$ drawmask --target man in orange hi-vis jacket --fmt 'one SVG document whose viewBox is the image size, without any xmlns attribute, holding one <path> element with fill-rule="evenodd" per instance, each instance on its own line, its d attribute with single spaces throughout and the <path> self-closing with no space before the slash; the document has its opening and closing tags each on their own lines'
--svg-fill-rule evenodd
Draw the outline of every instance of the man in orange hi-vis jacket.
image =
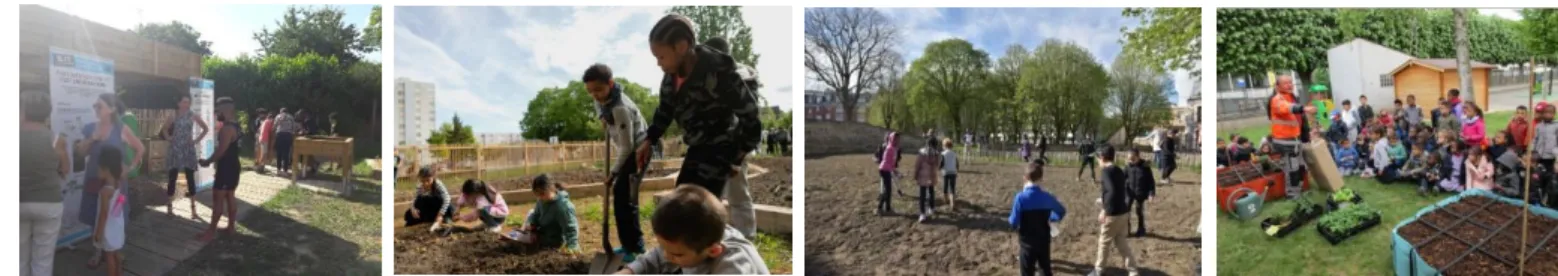
<svg viewBox="0 0 1558 276">
<path fill-rule="evenodd" d="M 1301 146 L 1309 141 L 1309 126 L 1306 122 L 1306 118 L 1316 113 L 1315 107 L 1302 104 L 1294 93 L 1294 85 L 1291 76 L 1284 75 L 1278 77 L 1275 94 L 1269 99 L 1268 108 L 1268 117 L 1271 121 L 1271 132 L 1274 144 L 1273 149 L 1281 155 L 1282 169 L 1285 174 L 1285 185 L 1287 197 L 1295 199 L 1302 194 L 1302 182 L 1306 173 L 1306 167 L 1301 155 Z"/>
</svg>

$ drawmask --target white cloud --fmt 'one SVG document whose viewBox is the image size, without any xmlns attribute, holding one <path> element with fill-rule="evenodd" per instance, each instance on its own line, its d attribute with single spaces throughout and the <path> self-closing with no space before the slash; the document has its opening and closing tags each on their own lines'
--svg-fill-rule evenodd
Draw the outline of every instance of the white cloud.
<svg viewBox="0 0 1558 276">
<path fill-rule="evenodd" d="M 439 78 L 439 118 L 446 120 L 453 112 L 441 105 L 448 102 L 461 110 L 461 118 L 477 126 L 480 132 L 507 132 L 515 127 L 536 91 L 549 87 L 558 87 L 578 79 L 583 69 L 594 63 L 602 63 L 612 67 L 617 76 L 658 91 L 663 74 L 648 49 L 647 34 L 649 27 L 664 14 L 664 7 L 397 7 L 397 74 L 423 74 L 431 78 Z M 792 83 L 791 19 L 788 7 L 745 7 L 743 11 L 745 20 L 754 30 L 754 52 L 763 55 L 759 67 L 770 103 L 788 107 L 792 97 L 771 92 Z M 413 34 L 426 49 L 407 53 L 402 30 Z M 435 55 L 427 62 L 411 62 L 405 55 Z M 502 114 L 496 118 L 477 118 L 475 112 Z M 450 91 L 470 94 L 445 97 L 445 87 L 451 87 Z M 420 69 L 403 69 L 410 66 Z"/>
<path fill-rule="evenodd" d="M 111 2 L 84 4 L 42 4 L 46 7 L 74 15 L 121 30 L 133 29 L 137 25 L 143 23 L 164 23 L 176 20 L 189 25 L 201 33 L 201 39 L 212 42 L 211 49 L 215 55 L 222 57 L 235 57 L 243 53 L 253 53 L 261 47 L 252 35 L 266 27 L 274 28 L 275 23 L 285 13 L 286 5 L 229 4 L 115 3 Z M 344 20 L 360 29 L 366 27 L 368 12 L 372 7 L 367 5 L 337 5 L 348 12 Z M 370 60 L 379 60 L 380 53 L 374 52 L 363 55 Z"/>
<path fill-rule="evenodd" d="M 1518 9 L 1478 9 L 1479 13 L 1492 15 L 1512 20 L 1522 20 L 1523 17 L 1520 15 Z"/>
</svg>

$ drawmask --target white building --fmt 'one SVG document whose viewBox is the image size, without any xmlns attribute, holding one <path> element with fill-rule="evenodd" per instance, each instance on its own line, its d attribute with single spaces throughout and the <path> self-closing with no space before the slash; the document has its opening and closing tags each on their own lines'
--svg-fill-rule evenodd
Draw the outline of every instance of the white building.
<svg viewBox="0 0 1558 276">
<path fill-rule="evenodd" d="M 1358 101 L 1359 96 L 1366 96 L 1372 100 L 1368 103 L 1377 110 L 1384 108 L 1390 108 L 1395 97 L 1394 83 L 1392 71 L 1413 57 L 1407 54 L 1361 38 L 1357 38 L 1331 48 L 1327 52 L 1329 67 L 1330 87 L 1332 100 L 1339 104 L 1344 100 Z"/>
<path fill-rule="evenodd" d="M 478 143 L 485 145 L 499 145 L 520 144 L 526 141 L 526 140 L 521 133 L 476 133 Z"/>
<path fill-rule="evenodd" d="M 437 127 L 436 122 L 435 88 L 432 83 L 418 82 L 402 77 L 395 80 L 395 111 L 396 121 L 395 135 L 398 146 L 411 145 L 425 145 L 426 141 Z"/>
</svg>

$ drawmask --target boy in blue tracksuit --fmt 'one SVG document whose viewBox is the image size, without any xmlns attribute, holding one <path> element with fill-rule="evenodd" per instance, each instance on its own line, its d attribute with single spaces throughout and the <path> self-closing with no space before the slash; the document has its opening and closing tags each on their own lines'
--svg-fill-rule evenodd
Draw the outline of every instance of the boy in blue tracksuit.
<svg viewBox="0 0 1558 276">
<path fill-rule="evenodd" d="M 1021 275 L 1035 275 L 1035 267 L 1045 275 L 1054 275 L 1052 271 L 1050 256 L 1051 231 L 1049 222 L 1058 222 L 1066 216 L 1066 209 L 1054 196 L 1040 187 L 1039 182 L 1043 176 L 1043 170 L 1042 163 L 1036 160 L 1029 164 L 1025 177 L 1026 183 L 1023 189 L 1015 196 L 1013 206 L 1009 218 L 1009 222 L 1017 231 L 1021 247 L 1019 255 Z"/>
</svg>

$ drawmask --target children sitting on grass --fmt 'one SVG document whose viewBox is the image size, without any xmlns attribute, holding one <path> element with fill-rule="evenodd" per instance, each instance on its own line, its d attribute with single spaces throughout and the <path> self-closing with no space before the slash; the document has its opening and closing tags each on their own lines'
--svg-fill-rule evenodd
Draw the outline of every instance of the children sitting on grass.
<svg viewBox="0 0 1558 276">
<path fill-rule="evenodd" d="M 739 275 L 770 274 L 768 269 L 753 244 L 736 229 L 728 225 L 726 209 L 719 199 L 707 190 L 698 185 L 680 185 L 673 190 L 657 208 L 651 219 L 652 230 L 660 246 L 648 251 L 616 274 L 716 274 Z"/>
<path fill-rule="evenodd" d="M 1558 122 L 1554 122 L 1555 106 L 1547 102 L 1542 102 L 1536 106 L 1537 119 L 1534 133 L 1532 133 L 1533 139 L 1530 146 L 1533 153 L 1531 157 L 1535 162 L 1530 169 L 1540 177 L 1540 182 L 1533 182 L 1533 186 L 1551 189 L 1558 184 L 1558 162 L 1554 162 L 1558 159 Z M 1558 192 L 1547 191 L 1545 200 L 1543 204 L 1550 206 L 1558 205 Z"/>
<path fill-rule="evenodd" d="M 1417 182 L 1421 180 L 1429 169 L 1427 166 L 1427 156 L 1423 151 L 1423 147 L 1413 147 L 1410 155 L 1408 159 L 1403 165 L 1398 174 L 1398 180 L 1402 181 Z"/>
<path fill-rule="evenodd" d="M 1058 222 L 1065 218 L 1066 208 L 1058 199 L 1041 187 L 1040 182 L 1043 178 L 1043 165 L 1037 161 L 1027 164 L 1027 170 L 1023 177 L 1025 184 L 1022 190 L 1015 195 L 1008 221 L 1012 227 L 1017 230 L 1020 247 L 1019 256 L 1021 275 L 1035 275 L 1035 272 L 1043 272 L 1043 275 L 1054 275 L 1051 264 L 1050 254 L 1052 235 L 1051 223 Z"/>
<path fill-rule="evenodd" d="M 1437 185 L 1443 178 L 1445 172 L 1441 155 L 1424 151 L 1423 155 L 1425 159 L 1423 171 L 1418 179 L 1419 185 L 1418 193 L 1422 196 L 1427 196 L 1433 193 L 1443 191 Z"/>
<path fill-rule="evenodd" d="M 480 180 L 468 179 L 463 185 L 461 190 L 462 194 L 457 198 L 455 209 L 468 208 L 475 210 L 458 216 L 460 222 L 480 221 L 483 229 L 489 232 L 498 233 L 509 212 L 508 208 L 501 194 Z"/>
<path fill-rule="evenodd" d="M 1350 141 L 1344 139 L 1340 141 L 1339 145 L 1335 151 L 1335 158 L 1341 175 L 1346 176 L 1350 176 L 1357 175 L 1361 169 L 1359 165 L 1358 152 L 1352 145 Z"/>
<path fill-rule="evenodd" d="M 1468 182 L 1467 189 L 1479 189 L 1488 191 L 1492 191 L 1495 187 L 1493 183 L 1493 178 L 1494 168 L 1481 147 L 1470 147 L 1468 158 L 1465 163 Z"/>
<path fill-rule="evenodd" d="M 442 228 L 443 224 L 453 221 L 448 215 L 455 211 L 452 203 L 451 196 L 443 183 L 437 179 L 434 170 L 427 167 L 419 168 L 418 175 L 419 184 L 416 190 L 412 208 L 408 209 L 403 217 L 406 226 L 412 226 L 427 223 L 432 223 L 431 231 L 436 231 Z"/>
<path fill-rule="evenodd" d="M 1462 144 L 1456 143 L 1449 143 L 1448 150 L 1446 161 L 1449 161 L 1442 166 L 1441 172 L 1444 177 L 1440 182 L 1440 187 L 1446 191 L 1460 192 L 1464 190 L 1463 182 L 1464 176 L 1465 155 Z"/>
<path fill-rule="evenodd" d="M 1487 146 L 1485 126 L 1480 108 L 1473 104 L 1468 104 L 1463 106 L 1463 117 L 1461 133 L 1463 143 L 1472 148 L 1482 148 Z"/>
<path fill-rule="evenodd" d="M 575 215 L 575 208 L 569 198 L 569 194 L 561 183 L 551 182 L 548 175 L 543 174 L 533 179 L 531 189 L 537 200 L 536 204 L 526 216 L 525 222 L 520 229 L 512 231 L 505 235 L 506 238 L 549 248 L 559 248 L 567 252 L 578 252 L 579 248 L 578 241 L 579 224 Z"/>
</svg>

